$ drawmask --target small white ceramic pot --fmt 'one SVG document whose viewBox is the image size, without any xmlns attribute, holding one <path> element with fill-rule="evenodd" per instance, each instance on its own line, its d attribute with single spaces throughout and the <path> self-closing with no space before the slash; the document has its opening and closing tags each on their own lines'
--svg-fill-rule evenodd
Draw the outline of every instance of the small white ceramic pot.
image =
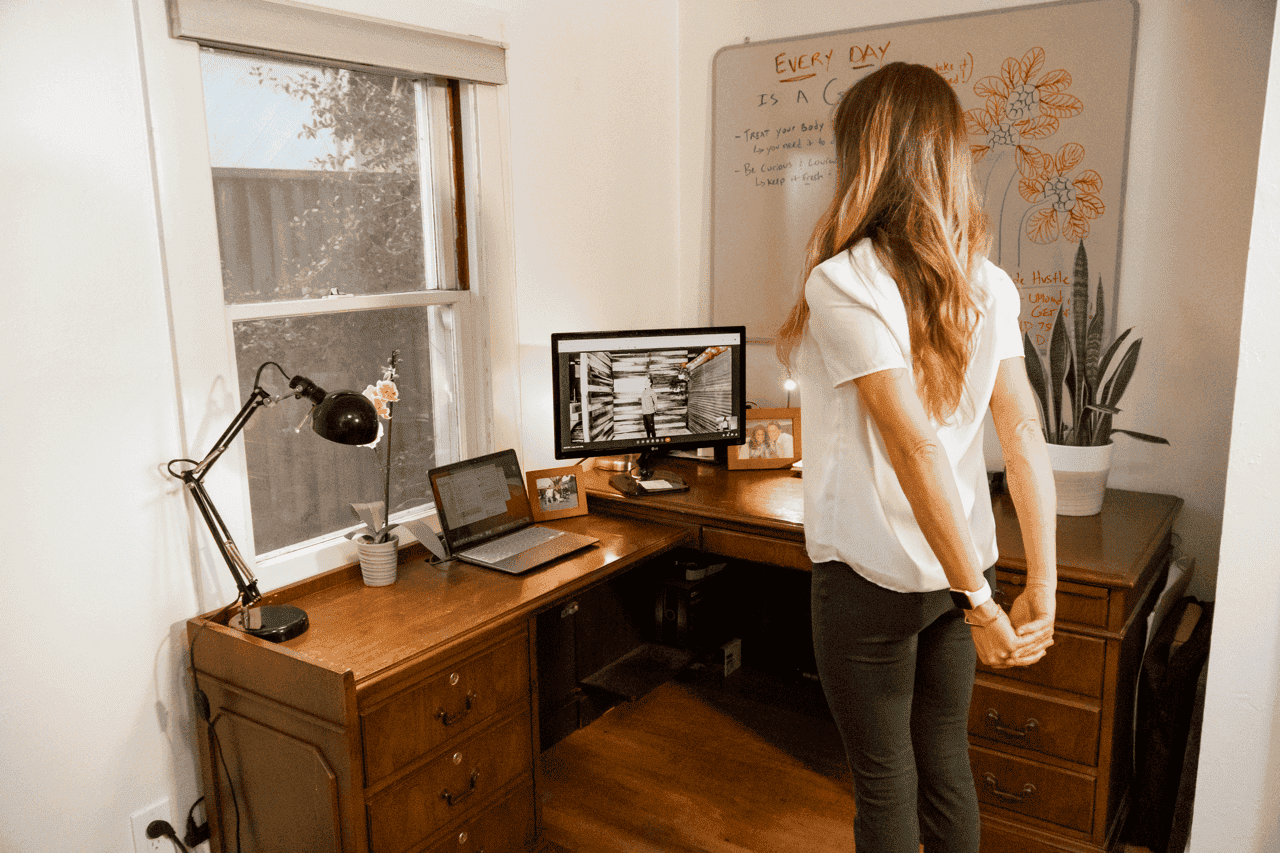
<svg viewBox="0 0 1280 853">
<path fill-rule="evenodd" d="M 376 543 L 366 534 L 355 538 L 363 578 L 366 586 L 383 586 L 392 584 L 396 581 L 398 561 L 398 537 L 393 535 L 386 542 Z"/>
</svg>

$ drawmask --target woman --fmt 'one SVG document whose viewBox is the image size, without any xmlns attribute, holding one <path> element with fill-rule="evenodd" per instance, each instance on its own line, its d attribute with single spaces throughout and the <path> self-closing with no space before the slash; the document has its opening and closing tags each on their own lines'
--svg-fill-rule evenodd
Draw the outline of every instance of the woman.
<svg viewBox="0 0 1280 853">
<path fill-rule="evenodd" d="M 755 426 L 751 431 L 751 436 L 747 443 L 748 449 L 748 458 L 766 458 L 777 455 L 771 452 L 771 447 L 768 438 L 767 429 L 763 426 Z"/>
<path fill-rule="evenodd" d="M 1025 666 L 1040 659 L 1052 641 L 1056 579 L 1054 484 L 1022 358 L 1018 292 L 1006 274 L 984 259 L 988 238 L 973 181 L 963 114 L 953 89 L 930 68 L 894 63 L 860 80 L 843 97 L 835 112 L 836 192 L 807 246 L 807 283 L 778 336 L 779 357 L 788 366 L 796 354 L 804 407 L 806 541 L 812 563 L 813 634 L 820 678 L 854 770 L 857 853 L 977 852 L 980 822 L 967 748 L 967 720 L 976 656 L 991 667 Z M 1007 615 L 990 597 L 997 549 L 983 454 L 983 421 L 991 410 L 1027 552 L 1027 586 Z"/>
</svg>

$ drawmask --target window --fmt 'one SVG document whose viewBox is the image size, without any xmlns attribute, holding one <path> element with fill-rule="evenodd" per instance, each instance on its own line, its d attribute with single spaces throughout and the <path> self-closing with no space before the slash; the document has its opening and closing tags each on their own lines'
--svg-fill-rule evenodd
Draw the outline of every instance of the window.
<svg viewBox="0 0 1280 853">
<path fill-rule="evenodd" d="M 436 464 L 519 444 L 518 370 L 506 157 L 504 47 L 496 42 L 341 12 L 252 0 L 167 0 L 167 9 L 142 8 L 144 28 L 173 38 L 149 44 L 144 63 L 164 275 L 168 291 L 186 455 L 203 455 L 245 399 L 259 365 L 269 360 L 330 390 L 361 389 L 376 380 L 393 350 L 398 351 L 401 397 L 394 410 L 392 519 L 431 512 L 426 470 Z M 350 504 L 380 500 L 385 438 L 374 451 L 326 443 L 305 427 L 305 404 L 289 399 L 257 413 L 206 483 L 244 554 L 253 554 L 266 588 L 351 562 L 356 550 L 343 534 L 360 526 Z M 197 535 L 198 563 L 210 562 L 209 576 L 225 574 Z M 286 392 L 285 378 L 267 369 L 262 384 Z"/>
<path fill-rule="evenodd" d="M 455 312 L 464 293 L 457 272 L 467 256 L 457 250 L 462 197 L 455 184 L 450 84 L 204 48 L 201 57 L 224 297 L 232 330 L 241 399 L 249 396 L 259 366 L 270 360 L 327 388 L 360 390 L 377 380 L 393 351 L 397 352 L 401 399 L 396 405 L 392 436 L 391 513 L 419 511 L 431 501 L 426 470 L 458 456 Z M 260 558 L 316 541 L 359 525 L 349 503 L 381 500 L 386 439 L 371 449 L 343 447 L 295 431 L 310 405 L 295 399 L 256 416 L 244 432 L 255 547 Z"/>
</svg>

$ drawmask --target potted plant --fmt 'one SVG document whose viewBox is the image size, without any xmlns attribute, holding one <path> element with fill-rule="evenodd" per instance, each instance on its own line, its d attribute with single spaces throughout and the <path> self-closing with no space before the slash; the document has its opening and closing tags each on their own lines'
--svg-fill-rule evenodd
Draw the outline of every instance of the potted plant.
<svg viewBox="0 0 1280 853">
<path fill-rule="evenodd" d="M 366 523 L 366 529 L 355 537 L 363 577 L 366 584 L 372 586 L 390 585 L 396 580 L 399 538 L 391 531 L 397 526 L 390 523 L 390 484 L 392 464 L 391 432 L 394 403 L 398 400 L 398 390 L 395 381 L 398 377 L 396 368 L 400 350 L 394 350 L 383 372 L 382 380 L 366 388 L 363 394 L 373 402 L 379 418 L 386 421 L 386 460 L 383 469 L 383 501 L 379 503 L 352 505 Z M 383 437 L 384 432 L 380 421 L 378 436 L 367 446 L 375 450 Z"/>
<path fill-rule="evenodd" d="M 1145 442 L 1169 444 L 1164 438 L 1113 426 L 1113 417 L 1121 412 L 1118 404 L 1136 369 L 1142 338 L 1132 340 L 1117 361 L 1116 355 L 1133 330 L 1128 328 L 1104 349 L 1105 311 L 1102 283 L 1099 279 L 1095 308 L 1089 313 L 1087 253 L 1081 241 L 1075 257 L 1072 296 L 1072 331 L 1068 330 L 1063 307 L 1059 307 L 1050 334 L 1047 367 L 1028 336 L 1024 334 L 1025 361 L 1029 380 L 1038 398 L 1043 416 L 1043 425 L 1058 493 L 1058 513 L 1064 515 L 1091 515 L 1100 512 L 1111 458 L 1113 435 L 1117 432 Z"/>
</svg>

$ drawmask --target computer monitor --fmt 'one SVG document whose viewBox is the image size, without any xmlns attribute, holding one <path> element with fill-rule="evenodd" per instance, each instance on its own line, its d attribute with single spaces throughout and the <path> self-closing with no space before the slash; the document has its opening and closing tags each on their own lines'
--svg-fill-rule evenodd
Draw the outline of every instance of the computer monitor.
<svg viewBox="0 0 1280 853">
<path fill-rule="evenodd" d="M 670 471 L 653 471 L 654 458 L 669 451 L 742 444 L 745 434 L 745 326 L 713 327 L 552 334 L 551 343 L 553 376 L 555 453 L 557 459 L 639 453 L 638 476 L 620 475 L 610 480 L 616 488 L 631 495 L 685 489 L 682 479 Z"/>
</svg>

